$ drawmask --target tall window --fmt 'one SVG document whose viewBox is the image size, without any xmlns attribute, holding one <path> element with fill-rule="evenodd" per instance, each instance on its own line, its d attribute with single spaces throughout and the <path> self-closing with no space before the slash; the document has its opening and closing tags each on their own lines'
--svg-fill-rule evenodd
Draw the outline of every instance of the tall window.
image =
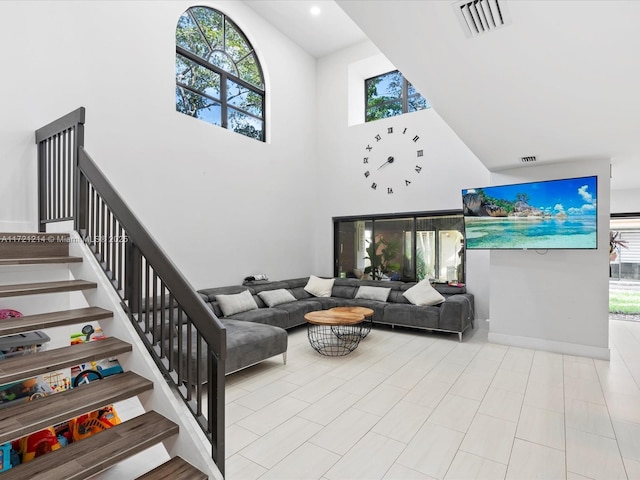
<svg viewBox="0 0 640 480">
<path fill-rule="evenodd" d="M 383 118 L 400 115 L 404 113 L 430 108 L 432 107 L 427 100 L 408 82 L 398 70 L 376 76 L 365 80 L 365 121 L 367 122 Z"/>
<path fill-rule="evenodd" d="M 334 218 L 335 264 L 335 275 L 378 280 L 396 280 L 413 281 L 427 279 L 438 282 L 464 282 L 465 276 L 464 231 L 463 215 L 459 212 L 434 212 L 421 214 L 366 217 L 350 217 Z"/>
<path fill-rule="evenodd" d="M 264 82 L 261 67 L 254 49 L 241 30 L 225 15 L 211 8 L 198 6 L 190 8 L 180 17 L 176 30 L 176 107 L 177 111 L 234 131 L 249 137 L 264 141 L 265 136 L 264 103 L 265 95 Z"/>
</svg>

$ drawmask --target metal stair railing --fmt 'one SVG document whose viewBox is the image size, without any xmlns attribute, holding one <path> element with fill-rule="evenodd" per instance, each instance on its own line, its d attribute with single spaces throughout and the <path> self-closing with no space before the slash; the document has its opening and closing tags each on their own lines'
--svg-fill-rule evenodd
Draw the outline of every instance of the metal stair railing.
<svg viewBox="0 0 640 480">
<path fill-rule="evenodd" d="M 122 306 L 167 382 L 180 394 L 210 441 L 212 458 L 224 476 L 225 454 L 224 419 L 224 389 L 226 346 L 226 329 L 133 213 L 84 149 L 85 108 L 80 108 L 37 130 L 39 194 L 39 231 L 45 231 L 48 223 L 73 220 L 75 228 L 92 251 L 122 301 Z"/>
</svg>

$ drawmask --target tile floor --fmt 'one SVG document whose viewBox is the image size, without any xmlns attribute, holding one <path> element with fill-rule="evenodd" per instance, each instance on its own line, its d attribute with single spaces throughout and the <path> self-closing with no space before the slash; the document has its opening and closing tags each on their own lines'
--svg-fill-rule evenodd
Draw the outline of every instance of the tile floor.
<svg viewBox="0 0 640 480">
<path fill-rule="evenodd" d="M 282 364 L 281 356 L 227 377 L 227 478 L 231 480 L 272 479 L 319 479 L 323 480 L 358 479 L 506 479 L 585 480 L 640 479 L 640 322 L 610 321 L 611 358 L 610 362 L 486 343 L 488 327 L 479 325 L 459 343 L 456 336 L 385 328 L 375 329 L 350 356 L 331 358 L 321 356 L 309 347 L 304 326 L 290 332 L 287 366 Z"/>
</svg>

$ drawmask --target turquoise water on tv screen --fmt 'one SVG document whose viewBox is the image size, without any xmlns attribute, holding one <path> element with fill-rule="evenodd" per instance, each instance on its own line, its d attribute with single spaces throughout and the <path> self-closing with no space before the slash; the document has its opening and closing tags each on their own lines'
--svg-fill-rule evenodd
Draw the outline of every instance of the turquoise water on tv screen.
<svg viewBox="0 0 640 480">
<path fill-rule="evenodd" d="M 565 219 L 547 218 L 491 217 L 465 217 L 466 245 L 468 249 L 597 249 L 597 218 L 594 214 L 584 216 L 570 216 Z"/>
</svg>

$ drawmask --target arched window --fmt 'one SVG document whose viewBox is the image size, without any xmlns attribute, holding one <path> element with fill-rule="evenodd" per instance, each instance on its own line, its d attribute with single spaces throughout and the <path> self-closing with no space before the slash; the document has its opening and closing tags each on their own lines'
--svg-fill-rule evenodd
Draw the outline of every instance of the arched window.
<svg viewBox="0 0 640 480">
<path fill-rule="evenodd" d="M 265 137 L 264 102 L 265 98 L 264 81 L 261 67 L 254 49 L 241 30 L 224 14 L 208 7 L 197 6 L 189 8 L 179 19 L 176 30 L 176 109 L 180 112 L 264 142 Z"/>
</svg>

